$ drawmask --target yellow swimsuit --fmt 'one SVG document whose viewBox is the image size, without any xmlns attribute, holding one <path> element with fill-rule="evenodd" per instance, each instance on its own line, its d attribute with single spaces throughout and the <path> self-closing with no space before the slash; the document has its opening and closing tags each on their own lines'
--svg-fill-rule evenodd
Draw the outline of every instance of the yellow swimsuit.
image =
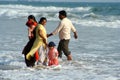
<svg viewBox="0 0 120 80">
<path fill-rule="evenodd" d="M 44 44 L 43 40 L 39 35 L 38 31 L 41 30 L 42 32 L 42 34 L 45 38 L 47 42 L 47 38 L 46 34 L 47 36 L 46 30 L 43 25 L 39 24 L 38 25 L 36 28 L 36 38 L 32 47 L 30 51 L 26 56 L 27 59 L 30 60 L 30 57 L 35 55 L 33 54 L 38 50 L 40 46 L 44 46 L 45 48 L 45 42 Z"/>
</svg>

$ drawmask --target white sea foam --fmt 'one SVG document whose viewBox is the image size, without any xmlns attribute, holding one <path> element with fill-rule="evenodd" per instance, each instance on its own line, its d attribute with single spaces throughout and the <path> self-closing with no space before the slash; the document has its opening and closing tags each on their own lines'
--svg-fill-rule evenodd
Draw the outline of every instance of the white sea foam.
<svg viewBox="0 0 120 80">
<path fill-rule="evenodd" d="M 23 16 L 27 16 L 27 15 L 32 13 L 35 14 L 39 15 L 41 13 L 46 13 L 44 12 L 49 13 L 54 13 L 55 11 L 55 13 L 59 11 L 60 10 L 64 9 L 70 12 L 76 12 L 89 11 L 90 9 L 90 7 L 80 7 L 74 8 L 60 7 L 48 6 L 50 7 L 37 7 L 33 6 L 19 5 L 0 5 L 0 12 L 1 10 L 0 15 L 4 15 L 9 17 L 18 16 L 16 17 Z"/>
<path fill-rule="evenodd" d="M 73 8 L 63 7 L 59 7 L 51 6 L 45 7 L 41 6 L 41 7 L 36 6 L 32 6 L 28 5 L 29 6 L 23 5 L 0 5 L 0 17 L 4 17 L 5 16 L 11 19 L 15 18 L 19 18 L 26 17 L 31 14 L 36 15 L 34 16 L 39 17 L 43 16 L 47 17 L 47 19 L 51 21 L 55 21 L 58 20 L 58 11 L 61 10 L 65 9 L 68 13 L 68 17 L 73 21 L 73 23 L 82 25 L 83 26 L 99 27 L 103 27 L 116 28 L 120 28 L 120 22 L 119 17 L 115 16 L 109 16 L 103 17 L 105 16 L 94 14 L 96 13 L 91 12 L 91 7 L 77 7 Z"/>
<path fill-rule="evenodd" d="M 120 28 L 119 24 L 120 26 L 120 20 L 110 21 L 109 22 L 102 20 L 75 20 L 77 21 L 73 21 L 73 23 L 83 25 L 81 26 L 94 27 L 102 27 L 115 28 Z"/>
<path fill-rule="evenodd" d="M 102 80 L 119 80 L 120 78 L 120 54 L 119 56 L 120 51 L 119 49 L 120 45 L 119 44 L 120 40 L 119 33 L 119 28 L 118 30 L 120 23 L 120 18 L 119 16 L 111 15 L 106 15 L 104 16 L 96 13 L 89 10 L 89 7 L 78 7 L 74 8 L 60 7 L 49 6 L 48 8 L 43 7 L 19 5 L 0 5 L 0 21 L 1 25 L 0 32 L 0 80 L 50 80 Z M 29 14 L 34 14 L 37 18 L 42 16 L 46 16 L 48 20 L 46 27 L 48 33 L 49 33 L 54 29 L 55 29 L 59 22 L 60 21 L 55 21 L 58 20 L 58 11 L 63 8 L 68 10 L 68 16 L 72 21 L 74 23 L 78 33 L 78 38 L 77 40 L 73 38 L 73 34 L 71 34 L 71 38 L 69 47 L 72 53 L 73 60 L 69 62 L 69 61 L 66 60 L 66 57 L 63 53 L 62 61 L 60 61 L 60 65 L 63 66 L 59 69 L 61 70 L 45 69 L 39 69 L 27 68 L 25 64 L 24 57 L 21 53 L 28 40 L 27 33 L 27 28 L 25 24 L 25 23 Z M 59 40 L 58 36 L 53 36 L 47 40 L 54 41 L 58 46 Z M 101 27 L 102 28 L 97 28 L 97 27 Z M 87 9 L 85 10 L 82 9 Z"/>
</svg>

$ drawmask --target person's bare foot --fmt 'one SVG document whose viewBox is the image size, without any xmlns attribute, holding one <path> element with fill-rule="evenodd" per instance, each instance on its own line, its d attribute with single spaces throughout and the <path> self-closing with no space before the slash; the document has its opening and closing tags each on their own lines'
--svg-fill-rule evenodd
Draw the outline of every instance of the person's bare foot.
<svg viewBox="0 0 120 80">
<path fill-rule="evenodd" d="M 70 55 L 68 55 L 67 58 L 68 61 L 72 60 L 72 56 Z"/>
</svg>

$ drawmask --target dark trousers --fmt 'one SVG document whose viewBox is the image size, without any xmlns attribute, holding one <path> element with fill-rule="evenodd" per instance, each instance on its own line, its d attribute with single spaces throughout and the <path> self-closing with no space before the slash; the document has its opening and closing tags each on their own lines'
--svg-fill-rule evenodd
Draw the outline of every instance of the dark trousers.
<svg viewBox="0 0 120 80">
<path fill-rule="evenodd" d="M 63 51 L 65 56 L 71 55 L 70 54 L 70 52 L 68 47 L 69 43 L 69 40 L 68 40 L 62 39 L 64 40 L 60 40 L 59 43 L 58 48 L 57 49 L 59 53 L 59 57 L 62 58 L 62 51 Z"/>
<path fill-rule="evenodd" d="M 25 58 L 25 62 L 27 67 L 31 67 L 35 65 L 35 60 L 36 62 L 35 57 L 31 57 L 31 59 L 29 60 L 26 59 L 26 56 L 27 54 L 31 49 L 33 45 L 34 41 L 34 39 L 33 39 L 29 40 L 29 41 L 24 48 L 22 52 L 23 55 L 24 53 Z"/>
<path fill-rule="evenodd" d="M 31 67 L 35 65 L 35 60 L 36 62 L 35 57 L 35 55 L 33 58 L 32 56 L 30 60 L 27 60 L 26 57 L 27 53 L 31 50 L 32 47 L 36 37 L 35 36 L 35 31 L 36 27 L 33 31 L 33 33 L 34 37 L 28 41 L 28 42 L 24 48 L 22 52 L 23 55 L 24 53 L 25 58 L 25 62 L 27 67 Z"/>
</svg>

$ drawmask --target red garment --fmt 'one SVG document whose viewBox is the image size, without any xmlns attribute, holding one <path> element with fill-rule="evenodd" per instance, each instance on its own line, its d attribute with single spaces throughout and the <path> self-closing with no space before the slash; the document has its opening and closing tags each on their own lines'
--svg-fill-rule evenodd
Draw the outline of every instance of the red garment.
<svg viewBox="0 0 120 80">
<path fill-rule="evenodd" d="M 58 52 L 56 48 L 53 48 L 49 50 L 48 55 L 49 60 L 48 65 L 49 66 L 54 65 L 58 65 L 59 64 L 58 59 Z"/>
<path fill-rule="evenodd" d="M 39 59 L 39 54 L 38 50 L 37 50 L 34 55 L 37 62 Z"/>
<path fill-rule="evenodd" d="M 29 19 L 26 23 L 27 26 L 29 27 L 33 26 L 31 25 L 37 26 L 37 22 L 36 22 L 31 19 Z"/>
</svg>

